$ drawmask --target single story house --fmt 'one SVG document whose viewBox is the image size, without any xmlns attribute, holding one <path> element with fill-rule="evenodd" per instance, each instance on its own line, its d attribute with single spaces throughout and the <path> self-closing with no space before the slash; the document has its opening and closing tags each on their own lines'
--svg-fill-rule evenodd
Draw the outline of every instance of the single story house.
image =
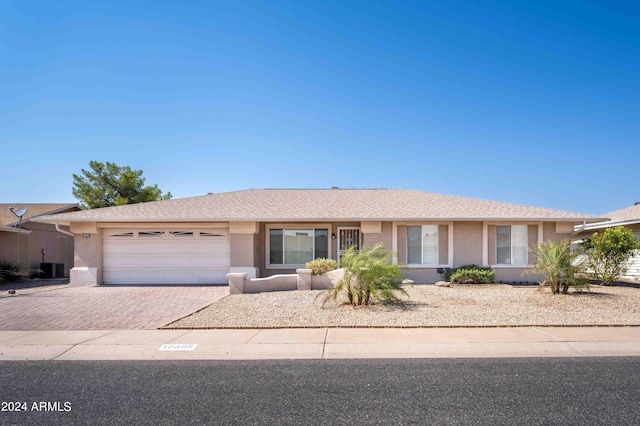
<svg viewBox="0 0 640 426">
<path fill-rule="evenodd" d="M 0 259 L 20 264 L 23 268 L 33 271 L 41 269 L 41 263 L 60 266 L 58 270 L 64 277 L 69 277 L 71 267 L 73 266 L 74 236 L 69 234 L 69 227 L 62 225 L 58 231 L 54 224 L 35 222 L 34 219 L 40 216 L 77 211 L 82 210 L 75 204 L 51 203 L 47 204 L 23 203 L 0 204 Z M 21 220 L 12 212 L 27 209 Z M 52 269 L 52 275 L 56 272 Z"/>
<path fill-rule="evenodd" d="M 640 202 L 636 202 L 633 206 L 607 213 L 602 216 L 610 219 L 608 220 L 576 226 L 575 231 L 578 238 L 584 238 L 589 236 L 596 232 L 600 232 L 607 228 L 620 226 L 624 226 L 632 230 L 636 238 L 640 239 Z M 628 269 L 626 275 L 622 278 L 640 280 L 640 253 L 637 253 L 631 260 L 628 265 Z"/>
<path fill-rule="evenodd" d="M 71 273 L 71 283 L 98 284 L 227 283 L 227 273 L 247 273 L 250 279 L 292 273 L 310 260 L 321 257 L 339 260 L 340 252 L 351 246 L 359 247 L 382 243 L 396 253 L 398 261 L 408 265 L 407 277 L 418 283 L 432 283 L 440 280 L 442 269 L 468 264 L 489 265 L 496 269 L 496 281 L 527 281 L 523 274 L 535 262 L 528 249 L 545 240 L 569 237 L 577 224 L 596 222 L 604 219 L 584 214 L 405 189 L 255 189 L 49 215 L 36 218 L 37 222 L 67 226 L 75 237 L 75 263 Z"/>
</svg>

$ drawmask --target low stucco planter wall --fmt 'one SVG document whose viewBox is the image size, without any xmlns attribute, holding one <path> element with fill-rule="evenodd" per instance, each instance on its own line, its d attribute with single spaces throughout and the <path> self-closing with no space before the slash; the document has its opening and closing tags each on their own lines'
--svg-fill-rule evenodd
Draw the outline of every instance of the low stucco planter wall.
<svg viewBox="0 0 640 426">
<path fill-rule="evenodd" d="M 265 278 L 260 278 L 245 280 L 244 293 L 257 293 L 262 292 L 285 291 L 297 290 L 297 274 L 278 274 L 280 275 L 275 275 Z"/>
<path fill-rule="evenodd" d="M 311 288 L 315 290 L 322 290 L 335 287 L 338 282 L 343 278 L 344 274 L 344 269 L 338 269 L 326 273 L 322 275 L 315 276 L 315 275 L 311 277 Z"/>
<path fill-rule="evenodd" d="M 227 274 L 231 294 L 256 293 L 265 292 L 320 289 L 325 289 L 334 287 L 339 280 L 344 276 L 344 269 L 333 270 L 320 276 L 313 276 L 310 269 L 298 269 L 296 274 L 279 274 L 264 278 L 258 278 L 248 279 L 248 273 L 231 273 Z"/>
</svg>

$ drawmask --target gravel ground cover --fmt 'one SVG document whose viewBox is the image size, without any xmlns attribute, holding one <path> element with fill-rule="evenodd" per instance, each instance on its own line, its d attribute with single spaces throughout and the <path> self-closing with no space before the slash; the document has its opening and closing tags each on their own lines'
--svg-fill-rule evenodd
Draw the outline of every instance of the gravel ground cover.
<svg viewBox="0 0 640 426">
<path fill-rule="evenodd" d="M 571 291 L 566 295 L 553 295 L 537 286 L 514 286 L 503 284 L 484 285 L 458 285 L 450 287 L 438 287 L 434 285 L 416 285 L 405 288 L 408 294 L 403 305 L 388 305 L 380 304 L 368 307 L 353 307 L 340 303 L 328 303 L 323 306 L 325 291 L 297 291 L 234 295 L 230 295 L 201 310 L 168 325 L 167 328 L 246 328 L 317 327 L 433 327 L 466 326 L 549 326 L 640 325 L 640 289 L 635 286 L 619 286 L 607 287 L 592 285 L 589 291 L 577 292 Z"/>
</svg>

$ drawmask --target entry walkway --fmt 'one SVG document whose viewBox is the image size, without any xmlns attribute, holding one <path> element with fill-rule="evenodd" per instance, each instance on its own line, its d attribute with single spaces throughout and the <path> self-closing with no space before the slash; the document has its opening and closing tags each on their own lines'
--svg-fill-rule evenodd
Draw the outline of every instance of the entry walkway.
<svg viewBox="0 0 640 426">
<path fill-rule="evenodd" d="M 453 328 L 385 329 L 318 328 L 298 329 L 149 330 L 6 331 L 0 331 L 0 360 L 176 360 L 199 359 L 218 360 L 241 359 L 253 360 L 264 359 L 330 359 L 353 358 L 455 358 L 640 356 L 640 327 L 545 327 L 515 328 Z"/>
</svg>

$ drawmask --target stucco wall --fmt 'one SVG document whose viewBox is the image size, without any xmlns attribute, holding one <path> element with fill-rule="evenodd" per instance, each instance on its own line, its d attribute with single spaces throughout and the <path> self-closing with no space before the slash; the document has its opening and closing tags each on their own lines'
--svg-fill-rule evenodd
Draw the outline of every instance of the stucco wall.
<svg viewBox="0 0 640 426">
<path fill-rule="evenodd" d="M 397 225 L 397 261 L 402 264 L 407 264 L 407 230 L 405 225 Z"/>
<path fill-rule="evenodd" d="M 89 238 L 85 238 L 80 234 L 76 234 L 74 242 L 75 249 L 74 252 L 74 267 L 81 267 L 97 268 L 97 284 L 102 284 L 102 248 L 103 230 L 99 228 Z"/>
<path fill-rule="evenodd" d="M 454 247 L 453 262 L 454 267 L 471 264 L 482 265 L 483 260 L 482 251 L 483 244 L 482 239 L 483 222 L 455 222 L 453 225 L 453 243 Z"/>
<path fill-rule="evenodd" d="M 0 259 L 11 262 L 18 262 L 18 234 L 11 232 L 0 232 Z"/>
<path fill-rule="evenodd" d="M 254 247 L 255 241 L 255 236 L 252 234 L 230 234 L 230 266 L 234 267 L 249 266 L 256 266 L 256 252 Z"/>
<path fill-rule="evenodd" d="M 543 237 L 544 241 L 551 240 L 559 240 L 565 238 L 572 238 L 573 236 L 567 233 L 556 233 L 556 227 L 555 222 L 544 222 L 543 225 Z"/>
<path fill-rule="evenodd" d="M 438 263 L 442 265 L 449 264 L 449 232 L 453 232 L 450 226 L 446 225 L 438 225 Z"/>
<path fill-rule="evenodd" d="M 499 283 L 501 282 L 504 283 L 535 283 L 540 281 L 543 278 L 537 274 L 533 273 L 531 269 L 525 268 L 494 268 L 495 274 L 495 281 Z"/>
<path fill-rule="evenodd" d="M 382 222 L 381 227 L 381 233 L 371 233 L 362 235 L 363 242 L 363 246 L 372 246 L 378 243 L 382 243 L 388 249 L 392 248 L 392 222 Z"/>
<path fill-rule="evenodd" d="M 409 268 L 404 270 L 404 274 L 405 278 L 413 280 L 417 284 L 432 284 L 442 280 L 442 274 L 437 272 L 437 268 Z"/>
<path fill-rule="evenodd" d="M 528 258 L 528 264 L 531 265 L 535 264 L 536 260 L 536 256 L 532 252 L 538 244 L 538 225 L 528 225 L 528 245 L 529 249 Z"/>
<path fill-rule="evenodd" d="M 496 265 L 496 225 L 488 225 L 487 237 L 488 239 L 488 265 Z M 482 265 L 485 266 L 487 265 Z"/>
<path fill-rule="evenodd" d="M 29 269 L 40 269 L 40 262 L 53 263 L 63 263 L 65 277 L 69 277 L 69 271 L 73 266 L 74 237 L 56 231 L 54 225 L 30 222 L 23 227 L 32 231 L 29 237 Z M 69 232 L 69 227 L 61 226 L 60 228 Z"/>
</svg>

